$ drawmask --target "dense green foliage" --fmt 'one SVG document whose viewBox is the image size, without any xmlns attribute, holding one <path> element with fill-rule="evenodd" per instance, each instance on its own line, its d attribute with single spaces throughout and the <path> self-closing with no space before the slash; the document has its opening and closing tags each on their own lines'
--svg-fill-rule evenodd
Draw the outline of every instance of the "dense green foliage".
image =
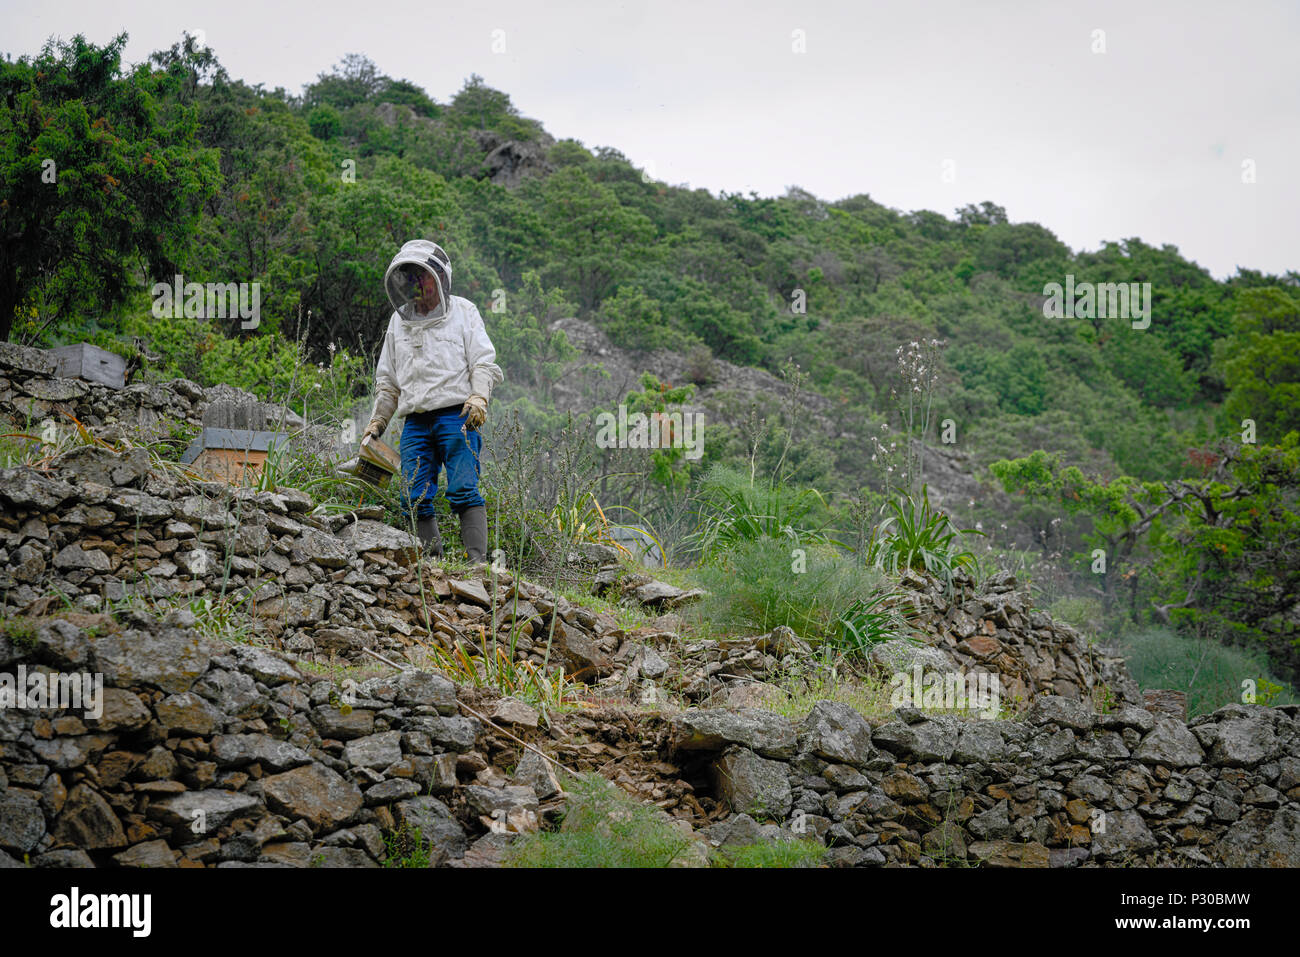
<svg viewBox="0 0 1300 957">
<path fill-rule="evenodd" d="M 1142 687 L 1178 690 L 1187 693 L 1188 717 L 1210 713 L 1227 703 L 1242 702 L 1277 705 L 1297 703 L 1297 695 L 1274 678 L 1264 656 L 1255 651 L 1229 647 L 1208 638 L 1182 635 L 1164 627 L 1144 630 L 1125 636 L 1119 647 L 1127 660 L 1129 669 Z"/>
<path fill-rule="evenodd" d="M 138 257 L 153 276 L 168 277 L 197 228 L 201 206 L 213 195 L 218 181 L 216 152 L 202 147 L 197 136 L 198 111 L 189 101 L 181 73 L 140 67 L 123 76 L 119 59 L 127 38 L 123 33 L 102 49 L 88 45 L 80 35 L 68 43 L 49 42 L 39 56 L 0 63 L 0 231 L 0 338 L 8 338 L 14 321 L 22 316 L 24 330 L 41 331 L 60 316 L 82 322 L 89 313 L 117 305 L 127 298 L 133 286 L 132 267 Z"/>
<path fill-rule="evenodd" d="M 1189 479 L 1143 482 L 1126 475 L 1108 481 L 1092 478 L 1040 450 L 1025 458 L 994 463 L 992 470 L 1009 490 L 1055 503 L 1067 513 L 1084 516 L 1092 526 L 1082 537 L 1093 552 L 1079 558 L 1095 575 L 1108 610 L 1125 597 L 1129 620 L 1185 621 L 1229 640 L 1263 642 L 1288 678 L 1300 674 L 1300 628 L 1293 616 L 1300 590 L 1300 433 L 1290 432 L 1279 444 L 1260 446 L 1225 443 L 1218 451 L 1201 453 L 1203 475 Z"/>
</svg>

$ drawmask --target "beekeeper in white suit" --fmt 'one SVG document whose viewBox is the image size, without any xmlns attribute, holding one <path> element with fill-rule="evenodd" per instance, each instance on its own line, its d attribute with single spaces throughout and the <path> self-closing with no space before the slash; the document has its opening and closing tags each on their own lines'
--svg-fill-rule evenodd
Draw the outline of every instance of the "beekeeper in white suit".
<svg viewBox="0 0 1300 957">
<path fill-rule="evenodd" d="M 478 430 L 485 420 L 492 389 L 504 379 L 479 310 L 469 300 L 450 294 L 452 267 L 446 252 L 430 240 L 413 240 L 403 245 L 385 272 L 384 285 L 394 310 L 386 331 L 376 373 L 376 405 L 364 434 L 381 437 L 394 413 L 406 418 L 400 441 L 403 484 L 402 509 L 408 522 L 413 511 L 419 538 L 427 550 L 439 558 L 444 552 L 433 508 L 441 467 L 447 467 L 447 499 L 460 521 L 461 538 L 472 563 L 487 559 L 487 527 L 485 503 L 477 487 L 482 439 Z"/>
</svg>

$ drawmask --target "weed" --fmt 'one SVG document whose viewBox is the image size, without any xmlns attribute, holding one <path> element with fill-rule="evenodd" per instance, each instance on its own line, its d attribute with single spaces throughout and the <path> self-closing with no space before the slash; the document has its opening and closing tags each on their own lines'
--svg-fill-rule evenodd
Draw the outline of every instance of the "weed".
<svg viewBox="0 0 1300 957">
<path fill-rule="evenodd" d="M 586 774 L 565 783 L 570 796 L 561 830 L 522 836 L 506 852 L 502 865 L 510 867 L 668 867 L 683 857 L 693 841 L 654 807 L 642 804 L 597 774 Z"/>
<path fill-rule="evenodd" d="M 711 866 L 729 868 L 804 868 L 820 866 L 827 849 L 819 843 L 808 839 L 796 839 L 757 843 L 736 847 L 725 847 L 714 849 L 710 856 Z"/>
<path fill-rule="evenodd" d="M 14 645 L 19 652 L 26 655 L 34 652 L 38 644 L 36 621 L 28 617 L 17 616 L 0 619 L 0 630 Z"/>
<path fill-rule="evenodd" d="M 410 828 L 404 822 L 397 831 L 388 833 L 383 836 L 386 852 L 382 867 L 389 868 L 428 868 L 431 862 L 428 843 L 423 837 L 419 827 Z"/>
<path fill-rule="evenodd" d="M 840 617 L 842 628 L 840 644 L 843 648 L 856 652 L 865 658 L 873 645 L 896 639 L 904 640 L 914 645 L 920 644 L 915 630 L 905 619 L 894 603 L 895 595 L 888 591 L 882 591 L 869 598 L 857 598 Z"/>
</svg>

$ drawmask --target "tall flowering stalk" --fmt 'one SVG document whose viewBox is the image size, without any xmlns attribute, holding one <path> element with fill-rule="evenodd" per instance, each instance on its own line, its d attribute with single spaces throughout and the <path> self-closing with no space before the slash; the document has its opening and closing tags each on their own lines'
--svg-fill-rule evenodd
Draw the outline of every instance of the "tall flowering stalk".
<svg viewBox="0 0 1300 957">
<path fill-rule="evenodd" d="M 933 338 L 912 341 L 905 346 L 901 345 L 896 350 L 902 387 L 906 397 L 898 395 L 897 388 L 894 393 L 906 432 L 905 461 L 899 483 L 905 481 L 909 494 L 916 496 L 923 485 L 923 442 L 930 427 L 934 394 L 939 378 L 941 352 L 947 341 Z"/>
</svg>

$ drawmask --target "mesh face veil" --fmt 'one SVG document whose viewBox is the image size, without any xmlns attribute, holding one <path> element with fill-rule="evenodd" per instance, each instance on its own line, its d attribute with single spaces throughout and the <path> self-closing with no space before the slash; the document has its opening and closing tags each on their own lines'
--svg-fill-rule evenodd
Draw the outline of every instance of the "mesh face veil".
<svg viewBox="0 0 1300 957">
<path fill-rule="evenodd" d="M 435 243 L 425 240 L 414 240 L 405 244 L 389 266 L 385 276 L 385 290 L 391 305 L 404 320 L 436 319 L 445 316 L 449 307 L 452 269 L 448 255 Z M 437 305 L 430 305 L 430 300 L 437 298 Z"/>
</svg>

